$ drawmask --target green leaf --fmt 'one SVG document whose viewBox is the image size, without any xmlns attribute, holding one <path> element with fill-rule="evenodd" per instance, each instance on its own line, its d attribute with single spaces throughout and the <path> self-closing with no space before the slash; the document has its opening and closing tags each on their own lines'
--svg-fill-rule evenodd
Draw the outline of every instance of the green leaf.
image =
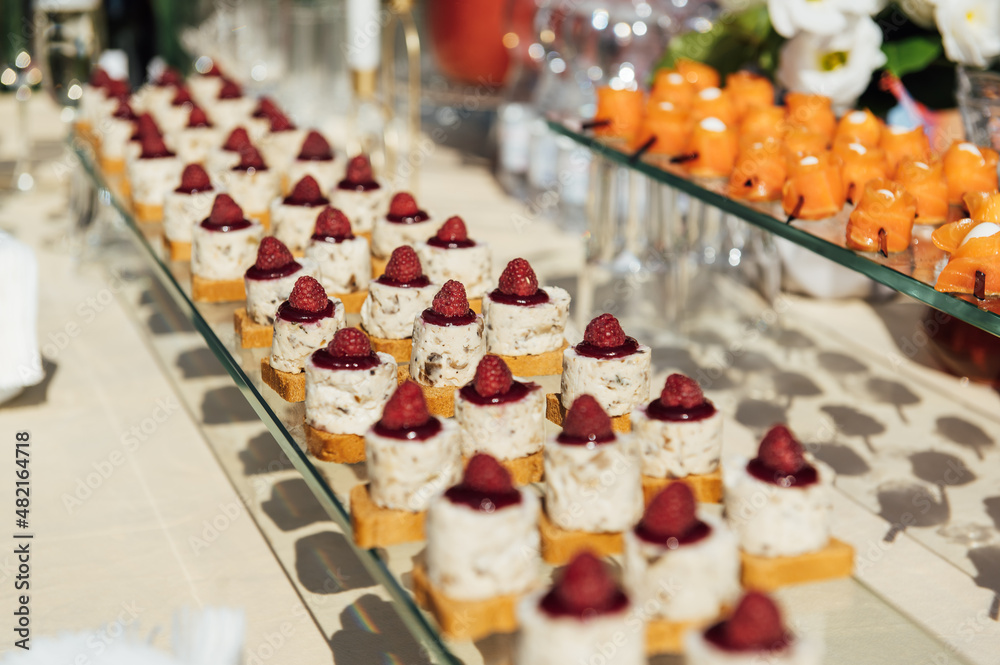
<svg viewBox="0 0 1000 665">
<path fill-rule="evenodd" d="M 708 64 L 717 69 L 723 77 L 750 64 L 755 64 L 760 58 L 762 48 L 770 44 L 776 34 L 771 27 L 766 6 L 761 5 L 736 13 L 722 13 L 708 32 L 693 31 L 679 35 L 671 39 L 663 56 L 655 68 L 673 68 L 678 59 L 689 59 Z"/>
<path fill-rule="evenodd" d="M 886 69 L 895 76 L 901 77 L 909 73 L 921 71 L 927 67 L 942 54 L 942 45 L 940 36 L 915 36 L 900 40 L 884 43 L 882 49 L 887 58 Z"/>
</svg>

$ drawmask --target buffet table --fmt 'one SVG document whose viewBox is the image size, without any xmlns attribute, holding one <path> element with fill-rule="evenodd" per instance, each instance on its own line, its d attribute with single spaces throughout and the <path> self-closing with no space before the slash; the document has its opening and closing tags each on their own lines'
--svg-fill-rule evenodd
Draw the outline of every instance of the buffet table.
<svg viewBox="0 0 1000 665">
<path fill-rule="evenodd" d="M 0 410 L 0 432 L 31 429 L 35 486 L 34 637 L 93 628 L 134 612 L 138 634 L 166 647 L 171 614 L 182 605 L 242 607 L 247 614 L 246 662 L 280 650 L 280 662 L 338 662 L 370 662 L 387 656 L 408 664 L 432 658 L 408 633 L 382 590 L 355 559 L 340 533 L 205 343 L 129 247 L 119 247 L 105 260 L 74 243 L 65 192 L 74 164 L 65 153 L 39 168 L 36 191 L 0 198 L 0 226 L 37 248 L 42 274 L 39 332 L 47 360 L 47 380 Z M 838 479 L 833 532 L 856 547 L 856 582 L 837 582 L 785 590 L 777 596 L 796 613 L 793 622 L 840 646 L 833 662 L 927 662 L 993 662 L 1000 646 L 1000 625 L 988 616 L 1000 566 L 966 557 L 968 547 L 996 541 L 996 518 L 982 499 L 1000 492 L 998 396 L 994 391 L 940 373 L 917 337 L 924 307 L 902 298 L 876 306 L 857 301 L 826 302 L 782 295 L 772 310 L 784 323 L 766 335 L 731 334 L 747 321 L 718 321 L 719 340 L 665 353 L 655 362 L 658 380 L 667 369 L 714 369 L 744 383 L 738 390 L 721 380 L 707 390 L 726 415 L 727 452 L 749 452 L 773 417 L 787 416 L 794 428 L 826 454 L 869 449 L 865 471 Z M 529 259 L 545 282 L 571 283 L 583 266 L 582 243 L 505 198 L 485 168 L 469 168 L 455 152 L 438 147 L 428 155 L 421 172 L 419 198 L 431 209 L 465 216 L 478 238 L 492 243 L 496 271 L 518 254 Z M 906 476 L 910 449 L 944 448 L 975 474 L 974 481 L 948 488 L 953 526 L 979 529 L 909 529 L 886 542 L 892 512 L 875 488 Z M 448 646 L 465 662 L 506 662 L 507 644 L 490 641 Z M 904 386 L 915 398 L 866 400 L 861 396 L 873 379 Z M 942 418 L 962 420 L 986 439 L 942 441 Z M 61 127 L 53 110 L 39 98 L 35 125 L 56 138 Z M 0 120 L 13 117 L 11 99 L 0 99 Z"/>
</svg>

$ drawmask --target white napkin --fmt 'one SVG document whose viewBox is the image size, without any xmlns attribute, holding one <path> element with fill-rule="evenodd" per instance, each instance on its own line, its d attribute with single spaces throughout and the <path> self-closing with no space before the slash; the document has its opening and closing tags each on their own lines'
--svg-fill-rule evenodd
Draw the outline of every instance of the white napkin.
<svg viewBox="0 0 1000 665">
<path fill-rule="evenodd" d="M 38 280 L 38 268 L 36 258 L 32 249 L 6 233 L 0 231 L 0 403 L 20 392 L 24 388 L 38 383 L 44 378 L 37 338 Z"/>
</svg>

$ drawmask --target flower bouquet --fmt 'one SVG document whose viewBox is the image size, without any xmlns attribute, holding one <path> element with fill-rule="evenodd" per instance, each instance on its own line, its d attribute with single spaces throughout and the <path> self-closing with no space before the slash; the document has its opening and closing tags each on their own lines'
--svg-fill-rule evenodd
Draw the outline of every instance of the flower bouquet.
<svg viewBox="0 0 1000 665">
<path fill-rule="evenodd" d="M 1000 2 L 993 0 L 861 0 L 719 0 L 723 8 L 711 25 L 672 39 L 658 66 L 671 68 L 678 59 L 687 58 L 712 65 L 723 74 L 750 67 L 769 76 L 785 89 L 828 96 L 840 112 L 861 105 L 883 116 L 898 100 L 881 82 L 880 69 L 900 80 L 916 101 L 932 109 L 955 107 L 955 64 L 977 68 L 987 68 L 1000 54 Z"/>
</svg>

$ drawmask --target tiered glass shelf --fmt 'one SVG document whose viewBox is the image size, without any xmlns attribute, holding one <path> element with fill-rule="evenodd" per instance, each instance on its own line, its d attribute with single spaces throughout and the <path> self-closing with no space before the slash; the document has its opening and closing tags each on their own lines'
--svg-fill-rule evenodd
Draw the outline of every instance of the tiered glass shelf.
<svg viewBox="0 0 1000 665">
<path fill-rule="evenodd" d="M 126 201 L 119 195 L 121 183 L 105 177 L 97 167 L 92 148 L 84 141 L 75 138 L 71 145 L 96 189 L 121 215 L 154 276 L 205 341 L 332 519 L 338 524 L 351 543 L 348 497 L 351 489 L 366 479 L 365 465 L 340 465 L 321 462 L 308 455 L 304 439 L 304 404 L 289 404 L 261 383 L 259 366 L 268 349 L 241 349 L 233 329 L 233 315 L 239 304 L 197 304 L 191 297 L 189 264 L 166 260 L 161 241 L 162 225 L 136 222 Z M 824 639 L 827 665 L 845 665 L 858 662 L 908 663 L 931 658 L 938 664 L 963 663 L 962 658 L 862 581 L 851 578 L 782 590 L 778 596 L 796 618 L 796 627 L 818 634 Z M 429 661 L 440 663 L 511 663 L 512 637 L 501 636 L 476 643 L 448 640 L 438 633 L 434 620 L 414 602 L 410 578 L 413 562 L 424 546 L 420 543 L 366 550 L 350 545 L 375 581 L 383 585 L 397 606 L 401 619 L 425 651 Z M 758 223 L 827 253 L 864 265 L 864 261 L 827 241 L 794 228 L 789 230 L 761 212 L 734 205 L 712 191 L 664 172 L 661 177 L 723 209 L 756 218 Z M 900 272 L 893 278 L 919 293 L 927 287 Z M 897 274 L 886 267 L 871 263 L 871 274 Z M 595 149 L 611 156 L 615 152 L 590 140 Z M 638 167 L 653 176 L 660 172 L 648 164 Z M 658 664 L 674 663 L 678 660 L 660 657 L 651 661 Z M 720 303 L 720 309 L 729 309 L 733 303 Z M 950 308 L 954 299 L 942 297 Z M 742 400 L 753 393 L 748 386 Z M 735 323 L 743 330 L 745 318 Z"/>
<path fill-rule="evenodd" d="M 947 262 L 947 254 L 933 245 L 930 238 L 932 227 L 919 225 L 914 228 L 913 242 L 907 251 L 884 257 L 878 254 L 860 253 L 845 247 L 845 230 L 849 211 L 845 209 L 835 217 L 819 221 L 796 220 L 788 223 L 779 203 L 755 204 L 732 199 L 725 194 L 726 180 L 690 177 L 681 167 L 671 164 L 666 157 L 645 155 L 636 160 L 620 143 L 601 139 L 581 130 L 579 121 L 550 120 L 548 124 L 552 130 L 592 150 L 595 154 L 645 175 L 655 181 L 680 191 L 775 235 L 781 237 L 866 276 L 892 289 L 993 334 L 1000 335 L 1000 305 L 995 298 L 978 301 L 936 291 L 934 285 L 937 275 Z"/>
</svg>

